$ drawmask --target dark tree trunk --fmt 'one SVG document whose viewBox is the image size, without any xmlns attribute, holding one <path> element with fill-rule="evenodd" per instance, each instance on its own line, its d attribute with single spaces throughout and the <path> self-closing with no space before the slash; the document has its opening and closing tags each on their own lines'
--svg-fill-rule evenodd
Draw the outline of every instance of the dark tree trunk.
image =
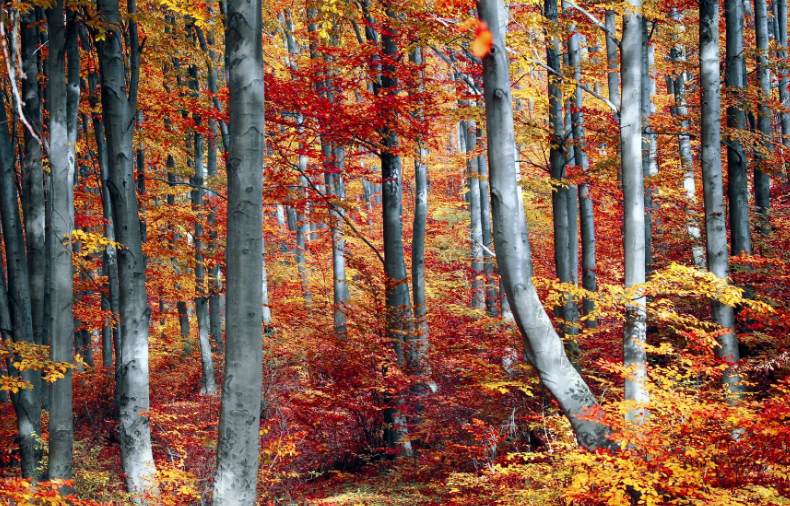
<svg viewBox="0 0 790 506">
<path fill-rule="evenodd" d="M 122 339 L 120 357 L 116 356 L 118 373 L 120 448 L 122 464 L 128 489 L 132 494 L 147 493 L 159 496 L 159 486 L 152 452 L 149 419 L 141 413 L 149 411 L 148 343 L 150 312 L 145 283 L 145 261 L 142 250 L 142 239 L 134 174 L 134 161 L 133 136 L 135 125 L 140 52 L 136 22 L 133 17 L 127 23 L 128 50 L 124 56 L 123 34 L 114 28 L 122 24 L 118 0 L 98 0 L 98 10 L 107 28 L 104 39 L 98 44 L 101 75 L 102 109 L 105 124 L 109 170 L 108 182 L 117 241 L 126 246 L 118 253 L 119 287 L 119 310 Z M 132 17 L 136 12 L 135 0 L 128 0 L 127 10 Z M 128 57 L 129 75 L 125 63 Z M 145 499 L 139 497 L 138 502 L 145 503 Z"/>
</svg>

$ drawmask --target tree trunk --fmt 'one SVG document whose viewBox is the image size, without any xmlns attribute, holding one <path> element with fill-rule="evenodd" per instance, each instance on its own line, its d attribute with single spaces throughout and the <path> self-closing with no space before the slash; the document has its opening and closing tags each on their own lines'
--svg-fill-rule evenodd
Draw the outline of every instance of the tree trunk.
<svg viewBox="0 0 790 506">
<path fill-rule="evenodd" d="M 571 218 L 575 222 L 576 214 L 569 217 L 571 188 L 565 177 L 565 168 L 567 163 L 574 163 L 568 159 L 574 156 L 573 147 L 565 144 L 565 128 L 563 122 L 563 111 L 562 94 L 556 76 L 562 75 L 560 45 L 559 39 L 551 39 L 547 46 L 547 64 L 553 71 L 549 77 L 548 91 L 549 100 L 550 150 L 549 160 L 551 177 L 554 187 L 552 193 L 552 206 L 554 237 L 554 256 L 556 273 L 561 283 L 573 283 L 574 277 L 573 273 L 572 246 L 576 242 L 571 237 Z M 568 294 L 563 294 L 563 304 L 557 308 L 557 314 L 564 322 L 562 330 L 565 334 L 574 334 L 578 317 L 578 308 Z M 545 4 L 545 15 L 549 23 L 556 26 L 558 19 L 557 0 L 548 0 Z M 579 353 L 574 341 L 570 340 L 565 344 L 574 361 Z M 569 120 L 567 128 L 571 128 Z"/>
<path fill-rule="evenodd" d="M 150 314 L 145 283 L 145 270 L 134 173 L 133 148 L 140 51 L 136 22 L 131 16 L 127 26 L 129 71 L 127 76 L 122 40 L 126 37 L 116 29 L 122 23 L 118 0 L 98 0 L 98 10 L 107 27 L 105 38 L 98 45 L 101 74 L 103 117 L 105 123 L 108 159 L 110 168 L 108 181 L 117 240 L 126 247 L 118 253 L 119 284 L 120 288 L 119 307 L 122 339 L 121 358 L 116 357 L 118 372 L 120 448 L 122 465 L 129 493 L 159 495 L 159 485 L 152 453 L 149 419 L 142 413 L 149 411 L 148 338 Z M 127 11 L 132 17 L 136 11 L 134 0 L 128 0 Z M 147 503 L 145 498 L 138 496 L 134 499 L 137 503 Z"/>
<path fill-rule="evenodd" d="M 467 178 L 469 188 L 468 197 L 470 216 L 471 261 L 472 281 L 472 309 L 481 311 L 485 310 L 484 274 L 482 224 L 480 206 L 480 189 L 478 176 L 480 159 L 474 152 L 477 148 L 477 127 L 474 120 L 463 122 L 466 141 Z"/>
<path fill-rule="evenodd" d="M 756 165 L 754 169 L 754 184 L 755 202 L 758 214 L 758 226 L 763 235 L 768 235 L 771 229 L 768 213 L 771 205 L 770 192 L 770 175 L 764 170 L 770 163 L 773 146 L 771 127 L 772 117 L 772 110 L 767 104 L 771 97 L 771 77 L 769 51 L 768 22 L 768 14 L 766 0 L 754 0 L 755 8 L 755 30 L 757 50 L 757 68 L 758 80 L 761 92 L 760 96 L 758 120 L 758 129 L 762 135 L 762 148 L 756 148 Z"/>
<path fill-rule="evenodd" d="M 49 39 L 48 73 L 49 107 L 49 148 L 52 218 L 50 226 L 52 237 L 48 254 L 51 268 L 51 281 L 50 292 L 52 312 L 50 323 L 51 361 L 73 363 L 75 332 L 72 251 L 72 244 L 68 238 L 74 229 L 74 195 L 73 188 L 76 168 L 75 151 L 77 136 L 77 106 L 79 102 L 79 54 L 76 26 L 70 26 L 67 42 L 63 0 L 57 0 L 54 7 L 47 10 L 47 20 Z M 49 478 L 70 480 L 72 476 L 73 443 L 72 376 L 70 368 L 63 378 L 50 385 L 49 450 Z M 69 68 L 67 85 L 66 56 Z"/>
<path fill-rule="evenodd" d="M 703 174 L 703 185 L 706 228 L 706 247 L 708 271 L 725 280 L 729 275 L 729 259 L 727 249 L 727 235 L 723 197 L 723 181 L 721 163 L 721 132 L 720 119 L 721 115 L 719 65 L 719 5 L 717 0 L 701 0 L 700 5 L 700 40 L 699 44 L 700 64 L 701 122 L 701 162 Z M 734 331 L 735 327 L 734 309 L 715 300 L 711 304 L 714 322 L 730 332 L 717 338 L 720 346 L 716 349 L 717 356 L 724 358 L 734 366 L 739 360 L 738 339 Z M 723 374 L 723 383 L 736 393 L 743 389 L 737 384 L 740 379 L 733 366 Z"/>
<path fill-rule="evenodd" d="M 345 257 L 345 243 L 343 235 L 343 212 L 342 207 L 333 205 L 330 210 L 330 218 L 332 222 L 332 245 L 334 328 L 338 336 L 342 338 L 346 337 L 346 309 L 345 305 L 350 296 L 346 278 Z M 330 156 L 331 160 L 331 171 L 326 173 L 325 177 L 328 194 L 339 203 L 345 200 L 345 193 L 342 176 L 345 152 L 343 148 L 335 148 Z"/>
<path fill-rule="evenodd" d="M 513 115 L 508 59 L 504 39 L 499 27 L 499 11 L 502 7 L 502 0 L 481 0 L 478 4 L 479 17 L 487 22 L 493 34 L 494 44 L 492 50 L 483 60 L 489 167 L 495 243 L 498 263 L 504 286 L 517 324 L 524 338 L 524 353 L 534 365 L 543 383 L 555 397 L 574 428 L 580 445 L 590 448 L 610 447 L 606 427 L 591 420 L 580 420 L 577 416 L 596 406 L 597 402 L 586 384 L 567 358 L 562 343 L 540 301 L 530 276 L 531 260 L 528 237 L 523 226 L 523 217 L 518 216 L 520 193 L 516 183 L 516 163 Z M 546 5 L 556 10 L 556 2 L 549 0 Z"/>
<path fill-rule="evenodd" d="M 645 248 L 644 257 L 646 273 L 652 272 L 654 260 L 653 243 L 654 212 L 653 197 L 654 191 L 652 182 L 647 179 L 658 175 L 657 156 L 657 136 L 652 128 L 651 119 L 655 108 L 652 102 L 652 97 L 655 93 L 655 81 L 651 75 L 654 67 L 654 56 L 655 48 L 648 39 L 650 35 L 647 19 L 641 18 L 642 39 L 641 44 L 641 111 L 643 128 L 642 137 L 642 156 L 641 160 L 643 179 L 649 181 L 644 191 L 644 231 L 645 237 L 644 242 Z"/>
<path fill-rule="evenodd" d="M 11 319 L 12 338 L 14 342 L 34 342 L 33 335 L 29 277 L 24 238 L 17 197 L 14 166 L 14 149 L 11 142 L 7 119 L 4 117 L 0 124 L 0 216 L 5 247 L 8 281 L 8 295 Z M 18 371 L 12 364 L 9 373 L 31 384 L 33 389 L 22 389 L 11 397 L 17 417 L 21 465 L 21 474 L 23 478 L 40 478 L 41 474 L 38 470 L 42 462 L 43 452 L 38 440 L 41 434 L 41 374 L 35 371 Z"/>
<path fill-rule="evenodd" d="M 229 137 L 231 145 L 227 157 L 228 181 L 228 213 L 226 258 L 227 278 L 227 313 L 225 377 L 223 381 L 217 456 L 218 460 L 212 502 L 215 506 L 252 506 L 256 503 L 259 457 L 259 440 L 262 382 L 262 280 L 263 222 L 262 204 L 265 119 L 264 112 L 264 67 L 262 51 L 262 18 L 261 3 L 241 0 L 227 0 L 226 67 L 228 78 L 230 109 Z"/>
<path fill-rule="evenodd" d="M 491 212 L 489 178 L 487 159 L 481 157 L 478 164 L 478 169 L 480 192 L 480 204 L 482 239 L 485 246 L 484 252 L 485 289 L 486 291 L 485 300 L 487 312 L 490 317 L 496 317 L 499 313 L 497 305 L 497 300 L 499 292 L 499 287 L 497 282 L 494 278 L 494 266 L 493 257 L 489 251 L 494 249 L 491 226 Z M 476 132 L 477 140 L 477 145 L 482 145 L 482 131 L 479 127 Z"/>
<path fill-rule="evenodd" d="M 582 242 L 582 285 L 585 290 L 592 292 L 596 292 L 596 248 L 595 237 L 594 208 L 588 181 L 582 181 L 578 188 L 579 221 L 580 225 Z M 575 142 L 575 164 L 581 167 L 582 173 L 587 174 L 589 167 L 584 124 L 583 103 L 583 90 L 578 84 L 581 80 L 581 60 L 579 38 L 579 34 L 574 31 L 569 40 L 569 64 L 573 67 L 574 79 L 577 83 L 575 94 L 575 107 L 572 117 L 572 129 Z M 586 316 L 595 310 L 595 304 L 593 300 L 585 298 L 583 302 L 583 312 Z M 598 327 L 595 318 L 585 319 L 585 325 L 590 328 Z M 576 245 L 576 239 L 571 242 Z M 573 219 L 575 221 L 575 212 Z"/>
<path fill-rule="evenodd" d="M 700 239 L 700 231 L 693 214 L 692 206 L 696 203 L 696 188 L 690 138 L 684 133 L 678 136 L 680 164 L 684 174 L 684 187 L 688 201 L 687 214 L 687 230 L 693 241 L 692 254 L 695 266 L 702 267 L 705 261 L 704 250 L 699 243 Z M 686 71 L 682 70 L 673 76 L 667 75 L 667 91 L 674 96 L 675 104 L 671 109 L 673 115 L 681 118 L 681 126 L 682 132 L 686 132 L 690 126 L 690 122 L 687 118 L 688 110 L 686 99 Z M 679 44 L 675 44 L 670 51 L 670 58 L 672 62 L 680 63 L 685 61 L 685 48 Z M 683 18 L 677 9 L 673 9 L 670 18 L 679 20 Z"/>
<path fill-rule="evenodd" d="M 746 130 L 746 117 L 743 110 L 741 94 L 746 85 L 746 69 L 743 44 L 743 29 L 744 25 L 743 0 L 726 0 L 725 14 L 726 30 L 726 58 L 725 83 L 727 91 L 731 96 L 731 105 L 727 109 L 727 126 L 732 129 Z M 752 253 L 749 225 L 749 209 L 746 155 L 742 144 L 737 137 L 730 137 L 727 144 L 729 214 L 731 237 L 731 254 Z"/>
<path fill-rule="evenodd" d="M 28 258 L 31 307 L 33 324 L 33 338 L 35 343 L 42 344 L 44 328 L 44 302 L 46 287 L 45 282 L 47 265 L 45 241 L 45 205 L 44 170 L 42 164 L 42 150 L 40 142 L 25 127 L 24 132 L 25 151 L 22 172 L 22 201 L 27 252 Z M 21 81 L 25 116 L 38 137 L 42 135 L 42 101 L 40 96 L 38 78 L 40 66 L 38 15 L 39 9 L 27 9 L 21 15 L 21 44 L 23 77 Z"/>
<path fill-rule="evenodd" d="M 780 114 L 781 129 L 783 136 L 783 144 L 785 149 L 790 149 L 790 113 L 784 112 L 790 109 L 790 92 L 787 71 L 780 71 L 779 95 L 783 110 Z M 781 59 L 787 58 L 787 46 L 788 42 L 787 29 L 787 0 L 775 0 L 777 13 L 775 19 L 777 27 L 777 40 L 779 47 L 777 53 L 777 57 Z M 789 177 L 786 168 L 785 178 Z"/>
<path fill-rule="evenodd" d="M 306 205 L 304 214 L 297 213 L 297 231 L 295 256 L 299 278 L 306 309 L 311 310 L 313 301 L 309 283 L 308 272 L 306 264 L 306 242 L 310 235 L 310 225 L 308 215 L 307 207 Z M 299 161 L 301 174 L 305 172 L 307 168 L 307 157 L 300 154 Z M 309 182 L 303 174 L 299 179 L 300 183 L 303 188 L 302 192 L 306 194 L 307 189 Z"/>
<path fill-rule="evenodd" d="M 623 33 L 621 47 L 622 95 L 621 120 L 621 136 L 623 187 L 625 272 L 625 285 L 627 290 L 646 281 L 645 243 L 645 203 L 642 159 L 643 155 L 642 136 L 641 98 L 642 58 L 641 54 L 643 33 L 639 13 L 642 5 L 641 0 L 629 0 L 630 7 L 623 18 Z M 646 337 L 646 298 L 639 292 L 633 294 L 633 299 L 626 304 L 626 319 L 624 327 L 624 365 L 628 369 L 625 381 L 625 400 L 635 402 L 639 407 L 633 407 L 626 413 L 626 420 L 640 424 L 646 412 L 640 407 L 649 401 L 646 385 L 646 354 L 643 347 Z"/>
</svg>

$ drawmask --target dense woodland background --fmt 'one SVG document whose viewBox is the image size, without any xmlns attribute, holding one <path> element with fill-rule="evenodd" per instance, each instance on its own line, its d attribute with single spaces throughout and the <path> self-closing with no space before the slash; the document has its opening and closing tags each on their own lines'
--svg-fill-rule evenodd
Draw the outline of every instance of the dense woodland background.
<svg viewBox="0 0 790 506">
<path fill-rule="evenodd" d="M 186 0 L 4 0 L 0 9 L 0 88 L 6 120 L 0 124 L 0 414 L 0 504 L 251 504 L 785 505 L 790 503 L 790 201 L 790 104 L 786 0 L 617 1 L 297 0 L 194 2 Z"/>
</svg>

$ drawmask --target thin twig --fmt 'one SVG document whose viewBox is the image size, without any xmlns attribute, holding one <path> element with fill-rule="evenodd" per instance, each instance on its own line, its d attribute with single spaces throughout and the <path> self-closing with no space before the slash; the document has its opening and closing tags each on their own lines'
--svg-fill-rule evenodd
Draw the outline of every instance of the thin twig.
<svg viewBox="0 0 790 506">
<path fill-rule="evenodd" d="M 566 0 L 563 0 L 563 7 L 568 6 L 578 11 L 584 15 L 590 20 L 599 28 L 604 31 L 608 38 L 609 38 L 619 47 L 621 47 L 621 43 L 614 33 L 613 33 L 602 23 L 590 13 L 581 7 L 573 3 Z"/>
</svg>

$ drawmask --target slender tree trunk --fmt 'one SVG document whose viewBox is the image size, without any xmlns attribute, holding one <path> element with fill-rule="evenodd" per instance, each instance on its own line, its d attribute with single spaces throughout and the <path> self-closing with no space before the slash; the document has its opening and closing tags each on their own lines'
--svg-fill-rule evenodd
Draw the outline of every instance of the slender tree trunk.
<svg viewBox="0 0 790 506">
<path fill-rule="evenodd" d="M 758 129 L 762 135 L 762 147 L 756 149 L 756 165 L 754 169 L 754 182 L 755 202 L 758 214 L 758 226 L 763 235 L 768 235 L 771 229 L 768 212 L 771 206 L 770 185 L 770 176 L 764 169 L 769 165 L 773 148 L 771 125 L 773 116 L 771 109 L 767 104 L 771 97 L 771 77 L 769 51 L 768 20 L 768 13 L 766 0 L 754 0 L 755 8 L 755 30 L 757 50 L 757 68 L 758 80 L 761 92 L 758 119 Z"/>
<path fill-rule="evenodd" d="M 780 113 L 781 130 L 783 135 L 783 145 L 785 150 L 790 149 L 790 113 L 784 112 L 790 109 L 790 92 L 787 71 L 780 71 L 779 95 L 783 112 Z M 787 47 L 788 43 L 787 28 L 787 0 L 775 0 L 777 13 L 775 19 L 777 27 L 777 40 L 779 47 L 777 53 L 777 57 L 781 59 L 787 58 Z M 785 176 L 786 180 L 788 176 L 786 172 Z"/>
<path fill-rule="evenodd" d="M 73 286 L 72 244 L 68 238 L 74 229 L 74 194 L 73 189 L 76 168 L 75 149 L 77 137 L 77 106 L 79 102 L 79 54 L 76 26 L 70 26 L 67 41 L 63 0 L 57 0 L 54 7 L 47 10 L 49 42 L 48 70 L 49 108 L 49 148 L 52 218 L 50 230 L 53 237 L 50 243 L 49 258 L 51 269 L 51 281 L 50 292 L 52 312 L 50 323 L 51 349 L 50 358 L 57 362 L 73 362 L 75 327 L 73 312 L 74 293 Z M 72 479 L 73 442 L 72 375 L 70 369 L 65 372 L 65 377 L 52 383 L 50 387 L 49 448 L 49 478 Z M 67 52 L 69 70 L 67 83 Z"/>
<path fill-rule="evenodd" d="M 140 47 L 137 38 L 137 25 L 133 17 L 127 22 L 129 75 L 127 75 L 122 41 L 125 37 L 117 29 L 121 22 L 118 0 L 98 0 L 98 10 L 107 27 L 105 38 L 97 45 L 100 59 L 103 117 L 105 122 L 109 171 L 108 186 L 111 197 L 114 222 L 117 240 L 126 247 L 119 251 L 118 260 L 120 294 L 119 301 L 122 340 L 121 357 L 117 357 L 118 377 L 121 461 L 126 478 L 127 487 L 132 494 L 148 494 L 159 495 L 159 486 L 152 451 L 149 420 L 143 413 L 149 411 L 148 336 L 150 315 L 145 284 L 145 272 L 136 188 L 134 177 L 133 140 L 139 70 Z M 128 0 L 127 11 L 132 17 L 136 11 L 134 0 Z M 134 499 L 137 503 L 147 503 L 145 498 L 138 496 Z"/>
<path fill-rule="evenodd" d="M 570 222 L 572 218 L 575 226 L 576 214 L 569 216 L 571 191 L 569 183 L 565 178 L 565 168 L 570 157 L 574 156 L 573 147 L 564 145 L 565 129 L 563 122 L 563 112 L 562 93 L 556 76 L 562 75 L 560 45 L 559 39 L 551 39 L 547 46 L 547 64 L 553 71 L 549 77 L 548 93 L 549 100 L 550 150 L 549 160 L 551 177 L 554 187 L 552 193 L 552 204 L 554 235 L 554 256 L 556 273 L 561 283 L 573 283 L 574 278 L 573 271 L 572 246 L 575 242 L 571 237 Z M 564 320 L 563 333 L 570 334 L 575 333 L 575 325 L 578 321 L 578 308 L 568 294 L 563 294 L 563 305 L 557 307 L 557 314 Z M 545 15 L 550 24 L 556 26 L 558 19 L 557 0 L 546 0 L 545 5 Z M 568 341 L 566 348 L 571 354 L 573 359 L 577 358 L 578 350 L 572 341 Z M 568 121 L 568 129 L 572 125 Z"/>
<path fill-rule="evenodd" d="M 726 35 L 726 57 L 725 84 L 728 92 L 731 96 L 731 104 L 727 109 L 727 127 L 737 130 L 746 130 L 746 119 L 740 94 L 746 86 L 746 70 L 743 41 L 744 16 L 743 9 L 743 0 L 726 0 L 725 9 Z M 747 159 L 742 143 L 734 136 L 727 141 L 729 215 L 731 236 L 731 254 L 752 253 L 749 224 L 749 207 L 747 177 Z"/>
<path fill-rule="evenodd" d="M 342 207 L 332 206 L 330 210 L 330 218 L 332 222 L 333 295 L 334 321 L 335 332 L 342 338 L 346 336 L 346 309 L 345 305 L 350 296 L 346 278 L 345 259 L 345 243 L 343 235 L 343 214 Z M 346 199 L 342 176 L 345 152 L 343 148 L 336 148 L 331 155 L 331 170 L 326 173 L 325 178 L 328 194 L 339 203 Z"/>
<path fill-rule="evenodd" d="M 499 289 L 498 284 L 494 278 L 494 266 L 493 257 L 489 251 L 494 248 L 491 226 L 491 210 L 488 166 L 486 158 L 481 158 L 478 164 L 478 168 L 480 191 L 480 202 L 482 241 L 485 246 L 484 251 L 484 258 L 485 284 L 486 294 L 485 299 L 487 311 L 490 317 L 496 317 L 499 313 L 497 305 L 497 300 L 499 293 Z M 479 127 L 476 132 L 477 140 L 478 145 L 482 145 L 482 131 Z"/>
<path fill-rule="evenodd" d="M 402 208 L 402 172 L 401 157 L 396 153 L 399 146 L 398 134 L 392 127 L 398 121 L 395 110 L 382 111 L 386 118 L 381 131 L 383 144 L 381 152 L 383 229 L 384 268 L 386 280 L 386 316 L 387 336 L 394 348 L 398 365 L 402 367 L 414 364 L 413 333 L 411 303 L 403 247 Z M 388 448 L 399 449 L 405 453 L 410 453 L 410 445 L 402 441 L 407 433 L 404 416 L 398 407 L 399 401 L 390 400 L 391 407 L 385 409 L 385 441 Z M 380 96 L 397 92 L 398 85 L 394 65 L 390 60 L 383 64 L 380 86 L 376 86 L 376 94 Z M 389 26 L 382 29 L 381 40 L 384 55 L 392 60 L 398 58 L 399 53 L 393 28 Z"/>
<path fill-rule="evenodd" d="M 725 280 L 729 275 L 729 263 L 723 194 L 723 183 L 720 146 L 721 140 L 720 121 L 721 111 L 719 67 L 719 4 L 717 0 L 700 0 L 700 33 L 699 52 L 700 56 L 701 128 L 701 162 L 703 174 L 703 185 L 706 228 L 706 246 L 708 271 Z M 718 338 L 719 346 L 715 352 L 734 366 L 739 361 L 738 340 L 735 331 L 735 319 L 734 308 L 714 300 L 711 304 L 714 322 L 730 332 Z M 737 384 L 740 379 L 733 366 L 725 371 L 723 378 L 724 384 L 736 393 L 743 389 Z"/>
<path fill-rule="evenodd" d="M 473 153 L 477 148 L 477 127 L 474 120 L 463 122 L 466 141 L 467 177 L 469 190 L 468 197 L 470 216 L 471 261 L 472 279 L 472 309 L 485 311 L 485 296 L 483 279 L 484 277 L 482 223 L 481 223 L 479 174 L 478 165 L 481 158 Z"/>
<path fill-rule="evenodd" d="M 623 33 L 621 46 L 622 96 L 621 121 L 621 138 L 623 183 L 625 278 L 625 285 L 627 289 L 646 282 L 645 244 L 645 203 L 642 158 L 642 134 L 641 99 L 642 57 L 641 53 L 643 32 L 639 13 L 642 5 L 641 0 L 630 0 L 628 9 L 623 18 Z M 625 400 L 634 402 L 641 406 L 649 401 L 647 389 L 646 353 L 643 347 L 646 337 L 646 298 L 638 291 L 626 305 L 626 320 L 624 328 L 624 364 L 628 370 L 625 382 Z M 640 406 L 630 408 L 625 417 L 629 422 L 640 423 L 646 413 Z"/>
<path fill-rule="evenodd" d="M 498 263 L 504 286 L 517 324 L 524 338 L 524 353 L 534 365 L 543 383 L 552 393 L 575 430 L 579 443 L 587 448 L 608 447 L 612 444 L 606 436 L 606 427 L 593 421 L 580 419 L 576 417 L 597 404 L 589 388 L 567 358 L 562 343 L 540 301 L 530 276 L 531 260 L 528 237 L 522 223 L 524 218 L 518 216 L 520 193 L 516 184 L 516 164 L 514 130 L 509 63 L 503 35 L 499 27 L 499 11 L 503 9 L 502 0 L 481 0 L 478 4 L 479 17 L 487 22 L 493 34 L 494 48 L 483 60 L 489 167 L 495 243 Z"/>
<path fill-rule="evenodd" d="M 578 188 L 578 202 L 582 243 L 582 287 L 591 292 L 596 292 L 596 254 L 594 208 L 588 181 L 582 181 Z M 581 80 L 581 60 L 579 38 L 579 34 L 574 31 L 569 40 L 569 62 L 573 69 L 574 79 L 577 83 L 575 94 L 575 107 L 572 117 L 572 129 L 575 142 L 575 164 L 581 167 L 583 175 L 587 173 L 589 169 L 584 123 L 583 102 L 583 90 L 578 84 Z M 593 300 L 585 298 L 583 302 L 583 312 L 586 316 L 595 310 L 595 304 Z M 598 327 L 595 318 L 585 319 L 585 325 L 590 328 Z M 572 244 L 577 243 L 573 239 Z"/>
<path fill-rule="evenodd" d="M 420 139 L 415 155 L 415 192 L 412 247 L 412 290 L 413 296 L 415 328 L 418 332 L 417 341 L 418 339 L 417 350 L 421 360 L 427 350 L 428 336 L 427 307 L 425 285 L 425 248 L 427 221 L 429 189 L 428 182 L 428 169 L 426 162 L 429 152 L 424 146 L 424 139 Z M 418 46 L 410 54 L 410 60 L 414 65 L 419 66 L 423 65 L 422 48 Z M 424 118 L 420 110 L 418 120 L 422 122 Z M 420 366 L 420 373 L 425 369 Z"/>
<path fill-rule="evenodd" d="M 43 344 L 45 283 L 47 265 L 45 241 L 45 203 L 44 172 L 42 164 L 42 149 L 39 142 L 25 127 L 24 132 L 25 151 L 22 172 L 22 202 L 30 281 L 30 292 L 34 343 Z M 36 133 L 41 136 L 42 101 L 40 96 L 38 79 L 40 64 L 38 16 L 39 9 L 26 9 L 21 15 L 21 44 L 23 77 L 21 81 L 25 116 Z"/>
<path fill-rule="evenodd" d="M 28 264 L 17 197 L 14 166 L 14 151 L 11 141 L 7 118 L 3 116 L 0 120 L 0 216 L 5 247 L 8 281 L 8 295 L 11 320 L 12 337 L 14 342 L 34 342 L 33 334 Z M 40 394 L 42 386 L 40 373 L 33 371 L 18 371 L 12 364 L 9 373 L 31 384 L 33 389 L 22 389 L 11 397 L 17 417 L 21 465 L 21 474 L 23 478 L 41 478 L 40 474 L 37 470 L 41 464 L 43 453 L 39 440 L 41 433 L 41 399 Z"/>
<path fill-rule="evenodd" d="M 651 124 L 651 120 L 655 107 L 652 102 L 652 97 L 655 93 L 655 81 L 652 75 L 654 64 L 654 55 L 655 47 L 648 39 L 650 32 L 648 28 L 648 20 L 642 17 L 641 22 L 642 37 L 641 72 L 641 112 L 643 125 L 642 140 L 642 156 L 641 160 L 643 179 L 649 181 L 644 191 L 644 203 L 645 219 L 644 230 L 645 238 L 644 242 L 645 246 L 644 259 L 647 274 L 653 270 L 654 257 L 653 244 L 654 213 L 653 196 L 655 191 L 649 178 L 658 175 L 657 156 L 657 137 Z"/>
<path fill-rule="evenodd" d="M 297 231 L 295 256 L 299 278 L 305 305 L 308 310 L 312 309 L 313 300 L 308 277 L 308 270 L 306 264 L 306 242 L 310 235 L 310 225 L 306 206 L 304 214 L 297 213 Z M 300 154 L 299 163 L 301 172 L 304 173 L 307 168 L 307 157 Z M 302 192 L 306 194 L 308 185 L 308 179 L 303 175 L 299 177 L 300 183 L 303 188 Z"/>
<path fill-rule="evenodd" d="M 223 382 L 217 457 L 218 461 L 212 501 L 213 506 L 253 506 L 256 502 L 259 459 L 259 440 L 262 382 L 262 280 L 263 223 L 262 204 L 265 119 L 264 112 L 264 65 L 262 51 L 262 19 L 261 2 L 249 2 L 242 0 L 227 0 L 226 57 L 230 103 L 228 170 L 228 211 L 226 263 L 227 267 L 227 314 L 225 378 Z"/>
<path fill-rule="evenodd" d="M 678 138 L 680 164 L 684 174 L 684 187 L 688 203 L 687 212 L 687 230 L 693 241 L 692 254 L 695 266 L 702 267 L 705 261 L 704 250 L 700 244 L 700 231 L 695 219 L 692 206 L 696 203 L 696 187 L 690 139 L 688 135 L 682 133 Z M 674 96 L 675 104 L 670 110 L 674 116 L 681 118 L 681 126 L 682 132 L 686 132 L 690 126 L 686 96 L 686 70 L 676 71 L 675 76 L 667 75 L 667 91 Z M 670 51 L 670 58 L 672 62 L 678 63 L 685 62 L 685 48 L 679 44 L 675 44 Z M 683 18 L 677 9 L 673 9 L 670 18 L 679 20 Z"/>
</svg>

